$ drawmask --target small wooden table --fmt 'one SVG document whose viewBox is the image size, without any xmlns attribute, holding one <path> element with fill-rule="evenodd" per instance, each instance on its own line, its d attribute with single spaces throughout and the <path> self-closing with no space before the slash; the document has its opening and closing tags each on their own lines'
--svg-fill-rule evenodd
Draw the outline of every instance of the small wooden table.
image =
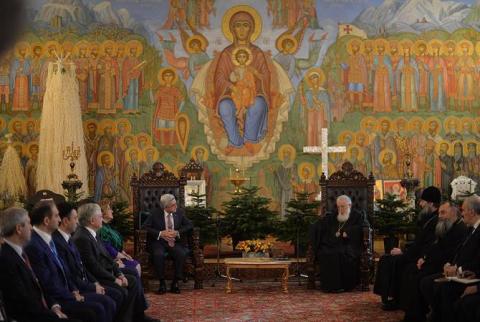
<svg viewBox="0 0 480 322">
<path fill-rule="evenodd" d="M 224 262 L 226 267 L 226 274 L 227 278 L 226 293 L 232 293 L 232 278 L 230 273 L 230 269 L 234 268 L 245 269 L 283 269 L 284 271 L 282 277 L 282 290 L 284 293 L 288 293 L 288 287 L 289 267 L 292 261 L 281 261 L 268 258 L 225 258 Z"/>
</svg>

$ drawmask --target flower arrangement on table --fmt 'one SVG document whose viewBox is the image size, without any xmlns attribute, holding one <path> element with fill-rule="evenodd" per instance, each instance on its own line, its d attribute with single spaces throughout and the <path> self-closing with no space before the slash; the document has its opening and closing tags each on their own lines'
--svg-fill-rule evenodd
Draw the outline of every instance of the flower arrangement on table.
<svg viewBox="0 0 480 322">
<path fill-rule="evenodd" d="M 249 240 L 241 241 L 237 244 L 236 249 L 242 251 L 244 255 L 255 254 L 268 254 L 268 253 L 272 246 L 272 243 L 267 241 L 256 239 L 258 240 Z"/>
</svg>

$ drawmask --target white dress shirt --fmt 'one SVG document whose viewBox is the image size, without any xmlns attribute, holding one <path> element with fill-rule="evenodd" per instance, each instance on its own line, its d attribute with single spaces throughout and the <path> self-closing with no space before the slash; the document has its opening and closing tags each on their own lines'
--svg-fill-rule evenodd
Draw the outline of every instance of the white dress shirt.
<svg viewBox="0 0 480 322">
<path fill-rule="evenodd" d="M 58 230 L 59 232 L 66 241 L 68 243 L 70 238 L 71 238 L 70 234 L 69 234 L 65 232 L 59 228 Z"/>
<path fill-rule="evenodd" d="M 50 241 L 51 243 L 52 238 L 51 234 L 49 234 L 39 229 L 35 226 L 33 226 L 33 230 L 39 235 L 46 244 L 50 246 Z"/>
<path fill-rule="evenodd" d="M 168 224 L 168 219 L 169 213 L 164 210 L 164 214 L 165 230 L 167 230 Z M 174 213 L 171 213 L 172 219 L 173 230 L 175 230 L 174 224 Z M 158 236 L 157 239 L 158 240 L 160 240 L 161 236 L 161 231 L 160 231 Z M 177 230 L 177 238 L 181 237 L 180 236 L 179 232 Z"/>
</svg>

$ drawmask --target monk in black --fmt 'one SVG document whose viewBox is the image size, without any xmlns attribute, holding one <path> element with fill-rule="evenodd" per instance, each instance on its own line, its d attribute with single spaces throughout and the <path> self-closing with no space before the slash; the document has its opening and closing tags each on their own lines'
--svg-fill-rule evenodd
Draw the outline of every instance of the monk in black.
<svg viewBox="0 0 480 322">
<path fill-rule="evenodd" d="M 390 253 L 381 257 L 378 267 L 374 287 L 374 293 L 381 296 L 383 308 L 387 310 L 395 309 L 398 307 L 398 303 L 402 274 L 407 264 L 416 264 L 419 259 L 426 253 L 427 249 L 432 246 L 436 239 L 435 233 L 435 229 L 438 219 L 438 208 L 441 201 L 441 194 L 438 188 L 432 186 L 423 190 L 419 204 L 422 208 L 418 222 L 418 229 L 415 240 L 404 252 L 398 248 L 394 248 Z"/>
</svg>

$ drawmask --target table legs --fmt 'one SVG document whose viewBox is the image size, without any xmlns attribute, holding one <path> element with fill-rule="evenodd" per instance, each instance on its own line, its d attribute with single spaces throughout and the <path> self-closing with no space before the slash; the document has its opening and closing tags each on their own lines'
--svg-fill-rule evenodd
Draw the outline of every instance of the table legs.
<svg viewBox="0 0 480 322">
<path fill-rule="evenodd" d="M 288 283 L 289 271 L 289 267 L 287 266 L 284 271 L 282 278 L 282 289 L 283 293 L 288 293 Z"/>
<path fill-rule="evenodd" d="M 227 266 L 226 269 L 227 284 L 226 285 L 226 293 L 228 294 L 232 292 L 232 280 L 230 272 L 230 267 Z"/>
</svg>

